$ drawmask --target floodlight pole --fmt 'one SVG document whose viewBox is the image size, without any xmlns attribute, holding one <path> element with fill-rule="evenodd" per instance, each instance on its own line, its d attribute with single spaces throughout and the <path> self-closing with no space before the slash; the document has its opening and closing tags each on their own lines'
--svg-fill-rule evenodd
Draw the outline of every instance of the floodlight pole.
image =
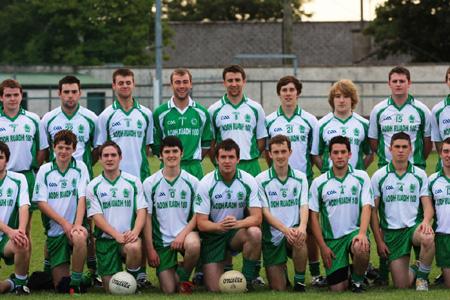
<svg viewBox="0 0 450 300">
<path fill-rule="evenodd" d="M 162 101 L 162 17 L 161 0 L 155 0 L 156 11 L 155 18 L 155 27 L 156 59 L 156 77 L 154 80 L 154 109 L 160 105 Z"/>
</svg>

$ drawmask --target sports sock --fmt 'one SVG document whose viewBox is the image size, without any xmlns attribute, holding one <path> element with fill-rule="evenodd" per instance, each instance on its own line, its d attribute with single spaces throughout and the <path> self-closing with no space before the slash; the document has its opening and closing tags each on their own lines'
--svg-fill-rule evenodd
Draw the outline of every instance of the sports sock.
<svg viewBox="0 0 450 300">
<path fill-rule="evenodd" d="M 146 279 L 147 275 L 146 274 L 146 267 L 140 267 L 140 270 L 136 278 L 136 280 L 142 280 Z"/>
<path fill-rule="evenodd" d="M 232 263 L 230 264 L 225 264 L 224 269 L 225 273 L 227 271 L 229 271 L 233 270 L 233 264 Z"/>
<path fill-rule="evenodd" d="M 21 276 L 16 273 L 15 275 L 15 279 L 14 280 L 15 286 L 25 286 L 27 283 L 28 275 L 22 276 Z"/>
<path fill-rule="evenodd" d="M 97 261 L 96 256 L 88 256 L 86 260 L 86 262 L 87 268 L 93 270 L 95 273 L 97 270 Z"/>
<path fill-rule="evenodd" d="M 44 270 L 43 268 L 44 273 L 48 274 L 48 275 L 52 276 L 51 266 L 50 259 L 48 258 L 44 258 Z"/>
<path fill-rule="evenodd" d="M 243 257 L 243 262 L 242 273 L 246 279 L 248 285 L 249 284 L 250 284 L 254 274 L 256 265 L 258 261 L 259 260 L 252 260 L 244 258 Z"/>
<path fill-rule="evenodd" d="M 303 283 L 304 285 L 305 281 L 305 273 L 306 273 L 305 271 L 301 272 L 300 272 L 296 270 L 295 269 L 294 281 L 294 285 L 298 282 Z M 287 276 L 286 277 L 287 279 Z"/>
<path fill-rule="evenodd" d="M 390 270 L 389 265 L 387 260 L 381 257 L 379 259 L 379 270 L 378 277 L 384 280 L 388 280 L 389 278 L 389 274 Z"/>
<path fill-rule="evenodd" d="M 320 276 L 320 262 L 318 261 L 310 262 L 312 261 L 308 262 L 309 269 L 311 276 Z"/>
<path fill-rule="evenodd" d="M 360 275 L 353 271 L 351 276 L 352 278 L 352 282 L 357 283 L 362 283 L 364 280 L 366 276 L 365 275 L 365 274 Z"/>
<path fill-rule="evenodd" d="M 130 273 L 137 281 L 138 277 L 138 273 L 140 276 L 142 268 L 140 267 L 139 267 L 136 269 L 129 269 L 128 267 L 126 268 L 128 273 Z"/>
<path fill-rule="evenodd" d="M 176 271 L 179 277 L 180 282 L 182 282 L 189 281 L 192 271 L 188 271 L 182 266 L 178 266 Z"/>
<path fill-rule="evenodd" d="M 428 280 L 429 274 L 431 270 L 432 266 L 427 266 L 423 265 L 421 261 L 419 259 L 419 266 L 417 276 L 417 278 L 419 278 L 424 280 Z"/>
<path fill-rule="evenodd" d="M 255 271 L 253 275 L 254 279 L 255 278 L 260 276 L 261 264 L 261 259 L 258 259 L 255 267 Z"/>
<path fill-rule="evenodd" d="M 81 281 L 81 277 L 82 279 L 83 272 L 75 272 L 73 269 L 72 271 L 70 283 L 71 286 L 78 286 L 79 288 Z"/>
</svg>

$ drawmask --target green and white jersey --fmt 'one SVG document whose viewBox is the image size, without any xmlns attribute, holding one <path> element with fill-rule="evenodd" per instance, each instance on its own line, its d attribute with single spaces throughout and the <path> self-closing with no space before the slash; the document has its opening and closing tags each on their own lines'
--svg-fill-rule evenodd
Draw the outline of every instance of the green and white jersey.
<svg viewBox="0 0 450 300">
<path fill-rule="evenodd" d="M 369 138 L 378 139 L 378 145 L 377 153 L 379 157 L 379 167 L 387 165 L 392 160 L 392 156 L 389 150 L 391 139 L 394 134 L 400 132 L 406 132 L 410 137 L 413 150 L 408 160 L 415 165 L 425 170 L 426 164 L 423 154 L 423 137 L 431 137 L 431 114 L 428 108 L 421 102 L 409 95 L 408 99 L 404 105 L 400 107 L 396 105 L 391 97 L 376 105 L 371 112 L 370 119 Z"/>
<path fill-rule="evenodd" d="M 450 95 L 448 95 L 446 99 L 442 100 L 433 107 L 431 115 L 431 140 L 434 142 L 441 142 L 450 136 Z"/>
<path fill-rule="evenodd" d="M 57 132 L 64 129 L 69 130 L 76 134 L 77 138 L 77 148 L 73 156 L 77 160 L 82 160 L 86 165 L 90 173 L 90 178 L 93 178 L 92 168 L 93 166 L 93 162 L 91 152 L 91 148 L 94 148 L 96 144 L 94 140 L 96 129 L 96 125 L 98 117 L 91 111 L 79 105 L 76 111 L 72 116 L 67 116 L 61 107 L 56 108 L 44 115 L 42 122 L 49 146 L 53 144 L 54 138 Z M 55 157 L 52 147 L 50 147 L 50 161 Z"/>
<path fill-rule="evenodd" d="M 72 158 L 68 168 L 64 173 L 60 172 L 55 160 L 45 164 L 38 171 L 32 199 L 35 202 L 45 202 L 59 215 L 72 224 L 75 222 L 79 198 L 86 196 L 86 187 L 89 182 L 89 174 L 86 165 L 81 161 L 77 161 Z M 42 219 L 45 230 L 45 234 L 50 237 L 56 237 L 64 234 L 63 227 L 42 213 Z"/>
<path fill-rule="evenodd" d="M 213 138 L 209 113 L 204 107 L 189 98 L 189 105 L 182 111 L 176 107 L 172 97 L 170 101 L 158 107 L 153 113 L 154 125 L 154 142 L 152 149 L 154 155 L 159 156 L 160 152 L 160 144 L 163 139 L 168 136 L 176 136 L 181 140 L 183 147 L 184 154 L 181 161 L 202 160 L 202 148 L 209 149 Z"/>
<path fill-rule="evenodd" d="M 343 179 L 336 178 L 332 169 L 314 180 L 311 186 L 309 196 L 309 206 L 310 210 L 320 213 L 323 239 L 338 239 L 349 234 L 354 231 L 359 229 L 360 223 L 360 216 L 363 206 L 368 205 L 374 207 L 374 199 L 369 176 L 365 171 L 359 170 L 355 170 L 349 165 L 347 173 Z"/>
<path fill-rule="evenodd" d="M 274 136 L 282 134 L 289 137 L 291 141 L 291 147 L 293 151 L 293 155 L 290 156 L 289 163 L 291 167 L 304 173 L 309 177 L 313 176 L 312 166 L 310 156 L 310 150 L 312 146 L 313 134 L 313 129 L 317 121 L 316 117 L 297 106 L 295 113 L 291 118 L 287 118 L 283 112 L 281 106 L 280 106 L 278 110 L 266 117 L 266 120 L 268 135 L 266 146 L 266 150 L 269 150 L 268 141 Z"/>
<path fill-rule="evenodd" d="M 16 172 L 27 171 L 38 168 L 36 160 L 36 155 L 37 151 L 45 149 L 49 147 L 40 118 L 35 114 L 20 108 L 19 113 L 13 118 L 6 116 L 3 111 L 3 106 L 0 107 L 0 140 L 7 144 L 11 153 L 9 161 L 6 168 Z"/>
<path fill-rule="evenodd" d="M 423 220 L 423 210 L 420 198 L 423 196 L 429 196 L 427 175 L 423 170 L 409 163 L 406 173 L 401 176 L 397 175 L 391 162 L 374 173 L 371 180 L 375 198 L 380 198 L 379 211 L 381 230 L 392 229 L 400 229 L 412 227 Z"/>
<path fill-rule="evenodd" d="M 144 181 L 143 186 L 144 194 L 148 204 L 148 213 L 152 215 L 152 233 L 153 243 L 160 247 L 165 247 L 169 246 L 180 232 L 187 226 L 193 215 L 193 203 L 196 191 L 199 181 L 196 177 L 182 170 L 179 176 L 172 182 L 165 179 L 161 169 L 159 171 Z"/>
<path fill-rule="evenodd" d="M 228 138 L 232 139 L 240 146 L 240 160 L 250 160 L 260 158 L 260 153 L 257 144 L 257 139 L 267 138 L 267 132 L 265 124 L 265 114 L 260 104 L 248 98 L 244 94 L 242 101 L 236 106 L 231 103 L 225 94 L 221 99 L 209 107 L 208 111 L 211 117 L 211 122 L 214 133 L 216 144 Z"/>
<path fill-rule="evenodd" d="M 194 207 L 194 213 L 209 215 L 210 220 L 215 223 L 220 223 L 226 216 L 230 215 L 234 216 L 237 220 L 242 220 L 248 215 L 247 208 L 252 207 L 256 207 L 261 208 L 261 200 L 255 178 L 248 173 L 237 168 L 233 181 L 228 185 L 224 180 L 218 169 L 207 174 L 200 182 L 197 189 Z"/>
<path fill-rule="evenodd" d="M 349 161 L 349 165 L 358 170 L 365 170 L 363 163 L 364 154 L 369 154 L 371 153 L 368 135 L 369 121 L 352 111 L 352 115 L 348 119 L 342 120 L 334 116 L 333 112 L 330 112 L 316 123 L 313 133 L 313 140 L 311 154 L 323 156 L 323 167 L 321 171 L 323 173 L 327 172 L 332 167 L 332 162 L 329 156 L 329 143 L 332 138 L 339 135 L 348 137 L 350 141 L 352 155 Z"/>
<path fill-rule="evenodd" d="M 429 180 L 429 191 L 431 195 L 433 202 L 435 210 L 435 214 L 437 226 L 435 232 L 441 234 L 450 234 L 450 179 L 446 177 L 442 171 L 430 175 Z"/>
<path fill-rule="evenodd" d="M 300 207 L 304 205 L 308 205 L 308 182 L 303 172 L 289 168 L 288 176 L 283 182 L 279 179 L 273 167 L 261 173 L 255 178 L 258 184 L 259 191 L 262 201 L 262 207 L 268 207 L 272 215 L 278 220 L 286 226 L 291 228 L 300 225 Z M 278 245 L 283 240 L 284 236 L 282 232 L 271 226 L 267 221 L 263 220 L 262 226 L 263 232 L 263 240 Z"/>
<path fill-rule="evenodd" d="M 102 214 L 104 218 L 114 229 L 122 234 L 133 229 L 135 223 L 136 211 L 148 207 L 143 194 L 142 184 L 138 178 L 125 172 L 121 172 L 121 174 L 112 182 L 105 177 L 103 173 L 90 182 L 86 189 L 87 211 L 87 217 L 90 218 L 97 214 Z M 94 234 L 95 238 L 101 238 L 114 239 L 96 226 Z"/>
<path fill-rule="evenodd" d="M 28 192 L 28 185 L 25 176 L 22 174 L 11 171 L 7 171 L 6 175 L 0 182 L 0 221 L 2 222 L 11 228 L 18 229 L 19 223 L 19 207 L 26 205 L 30 205 L 29 197 Z M 0 231 L 0 242 L 3 238 L 4 232 Z"/>
<path fill-rule="evenodd" d="M 146 145 L 153 144 L 153 120 L 151 111 L 147 108 L 138 104 L 133 98 L 134 106 L 130 111 L 126 112 L 122 109 L 117 99 L 113 104 L 106 108 L 100 115 L 98 119 L 97 142 L 98 147 L 108 140 L 111 140 L 117 143 L 121 149 L 123 158 L 120 164 L 120 169 L 137 177 L 142 181 L 150 175 L 150 170 L 147 158 L 146 149 Z"/>
</svg>

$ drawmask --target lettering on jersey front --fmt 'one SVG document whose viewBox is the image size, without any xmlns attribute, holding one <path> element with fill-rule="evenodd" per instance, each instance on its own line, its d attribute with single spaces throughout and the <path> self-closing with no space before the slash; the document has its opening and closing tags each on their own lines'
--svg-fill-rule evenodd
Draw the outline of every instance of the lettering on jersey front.
<svg viewBox="0 0 450 300">
<path fill-rule="evenodd" d="M 435 205 L 437 206 L 446 205 L 450 205 L 450 198 L 444 197 L 446 198 L 436 199 L 435 201 Z"/>
<path fill-rule="evenodd" d="M 21 142 L 25 141 L 30 142 L 33 140 L 33 136 L 26 134 L 18 134 L 14 135 L 4 136 L 0 137 L 0 141 L 7 143 L 10 142 Z"/>
<path fill-rule="evenodd" d="M 4 206 L 11 207 L 12 207 L 14 202 L 13 199 L 0 199 L 0 207 L 6 207 Z"/>
<path fill-rule="evenodd" d="M 71 123 L 66 123 L 65 125 L 65 129 L 68 130 L 73 131 L 73 124 Z"/>
<path fill-rule="evenodd" d="M 112 200 L 110 201 L 106 201 L 102 203 L 103 210 L 104 209 L 108 209 L 114 207 L 131 207 L 131 200 Z"/>
<path fill-rule="evenodd" d="M 124 137 L 136 137 L 141 138 L 142 136 L 142 131 L 132 130 L 118 130 L 113 133 L 113 137 L 117 138 Z"/>
<path fill-rule="evenodd" d="M 387 202 L 408 202 L 415 203 L 417 200 L 417 196 L 415 195 L 407 195 L 398 194 L 394 195 L 388 195 L 385 200 Z"/>
</svg>

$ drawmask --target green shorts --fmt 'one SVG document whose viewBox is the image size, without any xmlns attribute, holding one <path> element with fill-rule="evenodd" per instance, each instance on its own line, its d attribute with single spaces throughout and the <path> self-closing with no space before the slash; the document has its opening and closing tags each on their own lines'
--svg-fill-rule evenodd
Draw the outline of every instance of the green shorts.
<svg viewBox="0 0 450 300">
<path fill-rule="evenodd" d="M 4 258 L 2 259 L 4 260 L 6 265 L 10 266 L 14 264 L 14 257 L 5 257 L 4 254 L 4 249 L 6 245 L 9 240 L 9 237 L 5 234 L 4 234 L 1 241 L 0 242 L 0 258 Z"/>
<path fill-rule="evenodd" d="M 390 252 L 389 257 L 389 262 L 399 258 L 405 255 L 410 255 L 413 244 L 412 241 L 414 232 L 419 225 L 418 223 L 412 227 L 408 228 L 393 230 L 386 230 L 384 239 L 387 246 Z"/>
<path fill-rule="evenodd" d="M 436 234 L 435 237 L 435 251 L 436 265 L 440 268 L 450 268 L 450 234 Z"/>
<path fill-rule="evenodd" d="M 178 262 L 177 255 L 178 255 L 178 251 L 172 251 L 170 245 L 166 247 L 156 248 L 155 249 L 158 254 L 160 259 L 160 263 L 159 267 L 156 268 L 156 272 L 157 274 L 160 272 L 171 268 L 177 266 Z"/>
<path fill-rule="evenodd" d="M 250 174 L 254 177 L 255 177 L 261 173 L 261 167 L 260 167 L 258 159 L 254 159 L 252 160 L 240 160 L 240 161 L 237 166 L 240 169 L 249 173 Z"/>
<path fill-rule="evenodd" d="M 333 252 L 336 258 L 332 258 L 332 267 L 329 269 L 325 268 L 327 276 L 340 269 L 349 265 L 349 253 L 351 256 L 351 246 L 353 238 L 359 233 L 359 228 L 349 234 L 338 239 L 329 239 L 325 240 L 326 244 Z"/>
<path fill-rule="evenodd" d="M 194 176 L 200 180 L 202 179 L 204 174 L 203 171 L 203 166 L 200 160 L 184 161 L 182 159 L 180 167 L 184 170 L 190 174 Z"/>
<path fill-rule="evenodd" d="M 115 239 L 108 239 L 102 238 L 100 239 L 96 239 L 95 243 L 96 253 L 98 265 L 98 275 L 103 276 L 112 275 L 119 272 L 123 271 L 123 263 L 125 263 L 125 257 L 122 256 L 121 248 L 122 244 L 118 243 Z"/>
<path fill-rule="evenodd" d="M 278 245 L 274 245 L 273 243 L 269 242 L 262 242 L 263 264 L 264 267 L 268 267 L 276 265 L 287 262 L 288 258 L 292 258 L 292 252 L 287 247 L 287 242 L 285 236 Z"/>
<path fill-rule="evenodd" d="M 72 247 L 69 242 L 69 240 L 66 234 L 63 234 L 57 237 L 47 237 L 46 242 L 49 255 L 51 264 L 51 269 L 61 264 L 66 262 L 70 263 L 70 260 L 72 252 Z"/>
<path fill-rule="evenodd" d="M 201 260 L 203 264 L 218 262 L 225 260 L 227 255 L 227 251 L 230 247 L 230 243 L 238 231 L 238 229 L 234 229 L 226 232 L 222 234 L 208 233 L 204 232 L 200 232 L 201 244 Z"/>
<path fill-rule="evenodd" d="M 28 186 L 28 190 L 30 202 L 29 212 L 32 212 L 38 210 L 38 203 L 34 201 L 32 201 L 33 191 L 34 191 L 35 179 L 35 174 L 33 170 L 29 170 L 31 171 L 23 171 L 17 172 L 23 174 L 26 178 Z"/>
</svg>

